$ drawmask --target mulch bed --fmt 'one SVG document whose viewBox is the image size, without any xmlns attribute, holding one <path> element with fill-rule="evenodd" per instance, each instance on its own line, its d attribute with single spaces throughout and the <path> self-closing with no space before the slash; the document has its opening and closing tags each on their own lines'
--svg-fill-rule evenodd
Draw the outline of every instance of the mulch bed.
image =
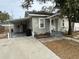
<svg viewBox="0 0 79 59">
<path fill-rule="evenodd" d="M 47 42 L 42 43 L 45 45 L 52 51 L 58 55 L 61 59 L 79 59 L 79 43 L 75 42 L 71 40 L 66 40 L 62 39 L 64 40 L 59 40 Z"/>
</svg>

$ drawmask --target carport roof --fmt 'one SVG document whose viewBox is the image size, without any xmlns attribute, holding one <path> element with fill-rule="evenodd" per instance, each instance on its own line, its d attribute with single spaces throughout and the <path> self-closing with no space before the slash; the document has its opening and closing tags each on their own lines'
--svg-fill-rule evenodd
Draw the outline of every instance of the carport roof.
<svg viewBox="0 0 79 59">
<path fill-rule="evenodd" d="M 13 22 L 24 21 L 31 18 L 30 16 L 22 18 L 21 18 L 9 20 L 11 22 Z"/>
</svg>

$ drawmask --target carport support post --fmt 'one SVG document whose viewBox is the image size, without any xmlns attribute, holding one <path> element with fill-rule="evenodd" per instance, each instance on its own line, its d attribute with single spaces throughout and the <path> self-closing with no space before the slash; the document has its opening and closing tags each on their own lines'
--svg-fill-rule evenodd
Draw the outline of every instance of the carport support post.
<svg viewBox="0 0 79 59">
<path fill-rule="evenodd" d="M 50 28 L 49 26 L 50 32 L 50 36 L 52 32 L 51 31 L 51 21 L 52 19 L 50 17 Z"/>
<path fill-rule="evenodd" d="M 9 33 L 7 33 L 8 37 L 8 40 L 10 38 Z"/>
<path fill-rule="evenodd" d="M 34 31 L 32 31 L 32 35 L 34 38 Z"/>
<path fill-rule="evenodd" d="M 32 36 L 33 38 L 35 34 L 34 31 L 34 27 L 33 24 L 34 26 L 33 21 L 33 17 L 32 19 Z"/>
<path fill-rule="evenodd" d="M 8 38 L 9 40 L 11 36 L 10 25 L 10 23 L 8 29 L 9 27 Z"/>
</svg>

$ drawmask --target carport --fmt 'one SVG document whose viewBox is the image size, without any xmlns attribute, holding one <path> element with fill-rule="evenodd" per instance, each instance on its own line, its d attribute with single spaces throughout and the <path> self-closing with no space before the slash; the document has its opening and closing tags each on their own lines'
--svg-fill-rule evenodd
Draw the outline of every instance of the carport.
<svg viewBox="0 0 79 59">
<path fill-rule="evenodd" d="M 15 19 L 10 22 L 14 24 L 14 29 L 12 29 L 12 31 L 14 34 L 15 36 L 15 34 L 18 35 L 22 35 L 20 36 L 24 35 L 28 36 L 32 36 L 32 26 L 31 21 L 31 17 L 24 17 L 26 18 Z"/>
</svg>

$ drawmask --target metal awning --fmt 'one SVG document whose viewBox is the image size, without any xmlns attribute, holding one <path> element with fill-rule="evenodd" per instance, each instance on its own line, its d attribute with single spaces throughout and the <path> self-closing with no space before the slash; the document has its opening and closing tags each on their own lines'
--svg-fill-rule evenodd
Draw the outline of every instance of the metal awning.
<svg viewBox="0 0 79 59">
<path fill-rule="evenodd" d="M 13 23 L 23 21 L 27 20 L 31 18 L 29 15 L 28 17 L 16 19 L 12 19 L 7 22 L 9 22 Z"/>
</svg>

